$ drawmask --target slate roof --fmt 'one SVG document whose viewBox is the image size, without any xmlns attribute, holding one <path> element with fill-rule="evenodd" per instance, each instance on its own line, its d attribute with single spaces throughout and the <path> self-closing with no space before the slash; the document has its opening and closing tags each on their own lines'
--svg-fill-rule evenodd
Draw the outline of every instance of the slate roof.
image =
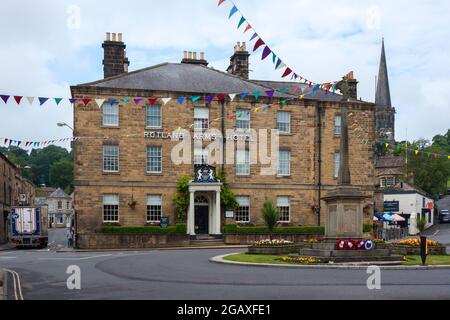
<svg viewBox="0 0 450 320">
<path fill-rule="evenodd" d="M 280 90 L 284 88 L 291 89 L 286 91 L 286 93 L 298 96 L 298 95 L 303 94 L 308 94 L 313 90 L 308 85 L 292 82 L 275 81 L 255 80 L 250 80 L 264 86 L 274 88 L 272 89 Z M 328 93 L 322 90 L 318 90 L 313 95 L 309 96 L 305 96 L 305 99 L 312 99 L 316 100 L 333 102 L 337 102 L 342 100 L 342 95 L 338 94 L 334 94 L 330 92 Z M 302 92 L 294 92 L 294 85 L 298 85 Z"/>
<path fill-rule="evenodd" d="M 388 168 L 396 168 L 403 167 L 405 163 L 405 159 L 402 157 L 383 157 L 376 160 L 376 167 L 377 169 Z"/>
<path fill-rule="evenodd" d="M 249 81 L 233 75 L 211 68 L 202 65 L 182 63 L 164 63 L 158 65 L 98 81 L 90 83 L 82 84 L 79 86 L 86 86 L 110 88 L 148 90 L 157 91 L 211 94 L 252 92 L 259 91 L 263 97 L 266 91 L 272 89 L 255 82 Z M 274 97 L 293 97 L 292 95 L 286 94 L 275 93 Z"/>
<path fill-rule="evenodd" d="M 52 198 L 60 198 L 71 199 L 71 197 L 64 192 L 61 188 L 58 188 L 57 190 L 52 193 L 51 193 L 49 197 Z"/>
<path fill-rule="evenodd" d="M 401 183 L 397 183 L 394 187 L 386 189 L 383 194 L 390 194 L 388 195 L 397 194 L 412 194 L 416 193 L 426 197 L 431 198 L 431 197 L 428 193 L 421 189 L 415 186 L 405 182 L 399 182 Z"/>
</svg>

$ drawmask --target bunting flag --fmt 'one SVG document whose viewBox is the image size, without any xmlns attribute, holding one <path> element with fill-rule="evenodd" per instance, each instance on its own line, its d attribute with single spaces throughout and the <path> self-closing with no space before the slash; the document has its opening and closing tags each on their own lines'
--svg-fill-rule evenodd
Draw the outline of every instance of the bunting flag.
<svg viewBox="0 0 450 320">
<path fill-rule="evenodd" d="M 59 105 L 62 101 L 64 99 L 60 98 L 54 98 L 54 100 L 57 106 L 59 106 Z"/>
<path fill-rule="evenodd" d="M 206 100 L 208 104 L 211 104 L 213 100 L 213 96 L 210 95 L 206 97 Z"/>
<path fill-rule="evenodd" d="M 235 98 L 237 95 L 238 94 L 229 94 L 230 99 L 231 103 Z"/>
<path fill-rule="evenodd" d="M 269 98 L 273 98 L 275 91 L 273 90 L 268 90 L 270 91 L 265 91 L 267 95 Z"/>
<path fill-rule="evenodd" d="M 40 97 L 38 99 L 41 107 L 42 106 L 43 106 L 49 99 L 50 98 Z"/>
<path fill-rule="evenodd" d="M 0 95 L 0 98 L 4 101 L 5 105 L 8 101 L 10 97 L 11 96 L 5 95 Z"/>
<path fill-rule="evenodd" d="M 72 104 L 76 103 L 78 99 L 72 98 L 68 100 L 70 101 L 69 102 Z"/>
<path fill-rule="evenodd" d="M 303 83 L 308 84 L 310 88 L 317 84 L 301 76 L 291 68 L 284 63 L 282 61 L 280 58 L 276 59 L 278 56 L 265 42 L 258 34 L 255 29 L 255 31 L 250 39 L 250 42 L 257 38 L 258 38 L 253 48 L 253 52 L 257 51 L 261 46 L 266 45 L 261 58 L 264 61 L 272 52 L 273 56 L 272 62 L 275 66 L 275 70 L 285 69 L 282 75 L 282 78 L 286 78 L 287 76 L 291 75 L 291 80 L 298 81 L 303 81 Z M 242 14 L 233 1 L 229 1 L 232 5 L 231 9 L 229 13 L 228 19 L 231 19 L 236 13 L 240 12 L 240 17 L 237 28 L 239 29 L 247 21 L 247 26 L 244 31 L 244 33 L 253 28 L 246 18 Z M 322 90 L 327 94 L 331 92 L 332 94 L 336 94 L 336 89 L 335 85 L 337 81 L 330 85 L 319 85 L 317 89 L 314 93 L 318 90 Z M 353 78 L 353 74 L 351 72 L 345 76 L 348 78 Z M 226 0 L 219 0 L 218 6 L 221 6 Z"/>
<path fill-rule="evenodd" d="M 253 97 L 254 96 L 257 101 L 261 95 L 260 91 L 256 91 L 253 93 Z"/>
<path fill-rule="evenodd" d="M 162 99 L 164 106 L 173 99 L 169 97 L 165 97 L 167 98 L 162 98 Z"/>
<path fill-rule="evenodd" d="M 249 94 L 246 92 L 244 92 L 240 94 L 241 99 L 245 99 Z"/>
<path fill-rule="evenodd" d="M 149 101 L 150 105 L 153 106 L 156 104 L 157 98 L 150 98 Z"/>
<path fill-rule="evenodd" d="M 16 102 L 18 106 L 20 104 L 23 97 L 21 96 L 14 96 L 14 99 Z"/>
<path fill-rule="evenodd" d="M 229 19 L 236 13 L 238 12 L 238 8 L 235 6 L 233 6 L 231 10 L 229 15 Z"/>
<path fill-rule="evenodd" d="M 203 97 L 201 96 L 194 96 L 192 97 L 191 98 L 193 103 L 194 103 L 201 99 Z"/>
<path fill-rule="evenodd" d="M 140 105 L 143 101 L 143 99 L 141 98 L 135 98 L 134 101 L 135 105 Z"/>
<path fill-rule="evenodd" d="M 85 98 L 87 99 L 83 99 L 81 100 L 86 107 L 92 100 L 90 99 Z"/>
<path fill-rule="evenodd" d="M 113 98 L 111 98 L 108 100 L 108 104 L 112 105 L 111 106 L 115 104 L 116 104 L 117 100 Z"/>
<path fill-rule="evenodd" d="M 27 99 L 30 105 L 32 105 L 34 102 L 35 98 L 33 97 L 27 97 Z"/>
<path fill-rule="evenodd" d="M 98 107 L 101 108 L 102 108 L 103 105 L 106 100 L 107 99 L 95 99 L 95 101 Z"/>
<path fill-rule="evenodd" d="M 182 105 L 182 103 L 183 105 L 186 99 L 186 97 L 180 97 L 178 98 L 177 99 L 178 103 Z"/>
</svg>

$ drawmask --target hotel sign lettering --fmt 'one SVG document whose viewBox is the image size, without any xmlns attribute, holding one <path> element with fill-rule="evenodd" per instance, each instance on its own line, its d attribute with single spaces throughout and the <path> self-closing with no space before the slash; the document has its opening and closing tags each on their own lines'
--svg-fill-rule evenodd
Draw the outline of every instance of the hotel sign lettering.
<svg viewBox="0 0 450 320">
<path fill-rule="evenodd" d="M 159 139 L 170 140 L 174 139 L 179 140 L 183 140 L 187 137 L 188 139 L 190 135 L 186 135 L 186 133 L 171 132 L 149 131 L 144 131 L 144 138 L 149 139 Z M 213 133 L 195 133 L 191 136 L 194 141 L 216 141 L 222 139 L 222 135 Z M 232 134 L 228 134 L 226 137 L 227 140 L 236 141 L 253 141 L 253 138 L 251 134 L 241 133 L 234 133 Z"/>
</svg>

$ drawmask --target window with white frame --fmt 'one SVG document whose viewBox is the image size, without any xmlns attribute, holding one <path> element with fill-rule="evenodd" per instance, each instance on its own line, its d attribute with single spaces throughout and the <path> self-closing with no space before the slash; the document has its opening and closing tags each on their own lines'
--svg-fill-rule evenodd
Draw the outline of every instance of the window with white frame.
<svg viewBox="0 0 450 320">
<path fill-rule="evenodd" d="M 149 128 L 158 129 L 162 128 L 162 117 L 161 106 L 159 105 L 147 105 L 146 112 L 146 126 Z"/>
<path fill-rule="evenodd" d="M 204 150 L 201 146 L 196 146 L 194 149 L 194 164 L 197 165 L 203 165 L 208 164 L 209 151 L 206 147 Z"/>
<path fill-rule="evenodd" d="M 236 152 L 237 158 L 236 171 L 238 176 L 246 176 L 250 175 L 250 154 L 249 150 L 237 150 L 237 154 Z"/>
<path fill-rule="evenodd" d="M 396 183 L 396 178 L 394 177 L 385 177 L 381 178 L 381 184 L 380 182 L 381 187 L 386 188 L 394 187 Z"/>
<path fill-rule="evenodd" d="M 162 212 L 162 196 L 160 195 L 148 195 L 147 200 L 147 222 L 158 222 L 161 220 Z"/>
<path fill-rule="evenodd" d="M 341 157 L 340 153 L 336 152 L 334 158 L 334 178 L 339 178 L 339 174 L 340 168 Z"/>
<path fill-rule="evenodd" d="M 336 115 L 335 118 L 335 122 L 334 133 L 336 136 L 340 136 L 342 131 L 342 116 L 340 115 Z"/>
<path fill-rule="evenodd" d="M 251 127 L 251 114 L 250 110 L 238 109 L 236 111 L 236 129 L 249 130 Z"/>
<path fill-rule="evenodd" d="M 119 172 L 119 147 L 116 145 L 104 145 L 103 148 L 103 171 L 108 173 L 109 172 Z"/>
<path fill-rule="evenodd" d="M 196 107 L 195 109 L 194 107 L 194 128 L 197 130 L 204 130 L 209 129 L 209 109 L 205 108 Z"/>
<path fill-rule="evenodd" d="M 241 223 L 249 223 L 250 221 L 250 197 L 248 196 L 240 196 L 236 197 L 236 199 L 239 205 L 239 206 L 236 210 L 236 222 Z"/>
<path fill-rule="evenodd" d="M 290 214 L 290 198 L 285 196 L 279 196 L 281 197 L 277 197 L 277 206 L 280 211 L 280 215 L 279 222 L 290 222 L 291 219 Z"/>
<path fill-rule="evenodd" d="M 277 129 L 278 129 L 280 133 L 290 134 L 291 132 L 291 113 L 289 112 L 278 112 L 277 115 Z"/>
<path fill-rule="evenodd" d="M 291 172 L 290 173 L 291 159 L 291 152 L 288 150 L 280 150 L 279 154 L 278 165 L 278 176 L 290 176 Z"/>
<path fill-rule="evenodd" d="M 113 104 L 105 103 L 102 108 L 103 110 L 103 126 L 112 127 L 118 127 L 119 125 L 119 105 L 117 104 Z"/>
<path fill-rule="evenodd" d="M 103 218 L 104 222 L 108 223 L 109 222 L 119 222 L 119 195 L 115 194 L 108 194 L 103 196 Z"/>
<path fill-rule="evenodd" d="M 147 173 L 162 173 L 162 147 L 158 146 L 148 146 L 147 149 Z"/>
<path fill-rule="evenodd" d="M 57 205 L 58 209 L 58 210 L 62 210 L 63 209 L 62 202 L 63 201 L 58 201 Z"/>
</svg>

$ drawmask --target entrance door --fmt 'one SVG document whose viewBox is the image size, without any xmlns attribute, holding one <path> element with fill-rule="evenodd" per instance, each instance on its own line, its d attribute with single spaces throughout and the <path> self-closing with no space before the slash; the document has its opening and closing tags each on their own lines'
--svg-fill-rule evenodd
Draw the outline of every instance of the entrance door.
<svg viewBox="0 0 450 320">
<path fill-rule="evenodd" d="M 208 201 L 205 197 L 201 196 L 195 199 L 195 220 L 196 234 L 205 235 L 209 234 L 209 206 Z"/>
</svg>

